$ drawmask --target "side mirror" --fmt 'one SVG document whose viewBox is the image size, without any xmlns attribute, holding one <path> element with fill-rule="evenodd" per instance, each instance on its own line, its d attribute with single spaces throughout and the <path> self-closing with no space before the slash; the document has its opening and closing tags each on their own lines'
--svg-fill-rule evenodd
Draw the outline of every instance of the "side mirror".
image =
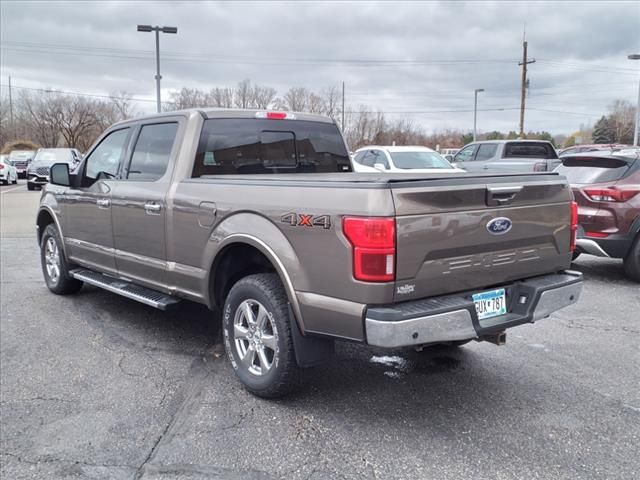
<svg viewBox="0 0 640 480">
<path fill-rule="evenodd" d="M 379 170 L 383 171 L 387 169 L 384 164 L 378 163 L 376 163 L 372 166 L 375 168 Z"/>
<path fill-rule="evenodd" d="M 55 163 L 50 169 L 50 183 L 55 185 L 64 186 L 71 186 L 71 183 L 69 169 L 69 165 L 66 163 Z"/>
</svg>

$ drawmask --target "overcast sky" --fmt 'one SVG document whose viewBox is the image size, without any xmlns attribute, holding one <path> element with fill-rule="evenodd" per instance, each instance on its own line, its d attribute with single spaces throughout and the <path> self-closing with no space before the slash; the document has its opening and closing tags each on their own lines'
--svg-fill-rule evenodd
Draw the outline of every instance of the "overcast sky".
<svg viewBox="0 0 640 480">
<path fill-rule="evenodd" d="M 165 100 L 169 91 L 185 86 L 206 89 L 216 86 L 232 86 L 243 79 L 274 87 L 281 96 L 290 85 L 318 89 L 346 82 L 346 103 L 354 108 L 361 104 L 390 113 L 391 118 L 409 117 L 429 131 L 450 127 L 472 129 L 474 88 L 485 88 L 479 96 L 478 126 L 481 131 L 518 129 L 523 27 L 529 44 L 529 56 L 538 61 L 529 67 L 530 87 L 525 124 L 527 130 L 548 130 L 555 134 L 576 131 L 580 124 L 593 123 L 614 99 L 637 100 L 640 62 L 627 60 L 628 53 L 640 53 L 640 2 L 604 1 L 568 2 L 218 2 L 34 2 L 2 0 L 0 4 L 1 80 L 3 93 L 10 75 L 15 87 L 46 88 L 101 95 L 123 90 L 142 100 L 136 104 L 141 113 L 154 111 L 155 85 L 154 34 L 136 32 L 137 23 L 178 26 L 178 35 L 161 34 L 162 91 Z"/>
</svg>

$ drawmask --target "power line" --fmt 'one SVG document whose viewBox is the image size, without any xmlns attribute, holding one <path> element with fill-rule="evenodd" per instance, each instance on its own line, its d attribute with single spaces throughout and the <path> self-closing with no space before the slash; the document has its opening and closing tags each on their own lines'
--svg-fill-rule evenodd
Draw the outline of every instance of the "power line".
<svg viewBox="0 0 640 480">
<path fill-rule="evenodd" d="M 167 51 L 163 53 L 163 58 L 180 57 L 175 59 L 203 58 L 221 60 L 228 59 L 233 61 L 227 63 L 253 63 L 264 64 L 266 59 L 289 62 L 335 63 L 340 64 L 350 63 L 363 64 L 415 65 L 430 64 L 473 64 L 512 63 L 513 59 L 431 59 L 427 60 L 391 59 L 325 58 L 247 56 L 200 52 L 185 52 Z M 108 48 L 102 47 L 91 47 L 67 45 L 44 44 L 27 42 L 5 41 L 1 48 L 10 49 L 21 48 L 27 50 L 34 49 L 34 51 L 50 53 L 71 53 L 76 54 L 80 53 L 97 52 L 107 56 L 122 56 L 122 58 L 132 58 L 139 59 L 151 57 L 154 52 L 149 50 Z M 69 52 L 55 52 L 55 50 L 69 50 Z M 135 53 L 139 56 L 130 56 Z"/>
<path fill-rule="evenodd" d="M 320 58 L 286 57 L 248 56 L 201 52 L 186 52 L 168 51 L 162 54 L 164 60 L 172 62 L 237 64 L 273 65 L 281 66 L 305 64 L 312 65 L 368 67 L 405 67 L 435 65 L 451 66 L 504 64 L 513 63 L 512 59 L 404 59 Z M 4 50 L 12 50 L 24 53 L 81 56 L 88 54 L 92 56 L 140 60 L 145 60 L 153 57 L 153 52 L 148 50 L 81 46 L 12 41 L 5 41 L 0 47 Z M 634 69 L 602 65 L 584 65 L 558 60 L 537 60 L 545 66 L 553 68 L 564 68 L 587 72 L 616 73 L 624 75 L 634 75 L 638 72 Z"/>
<path fill-rule="evenodd" d="M 105 95 L 84 93 L 80 92 L 66 91 L 54 89 L 48 89 L 11 85 L 11 88 L 16 89 L 31 91 L 36 91 L 46 93 L 54 93 L 70 95 L 82 96 L 87 97 L 109 99 L 121 99 L 122 97 L 115 96 L 111 95 Z M 132 97 L 128 99 L 136 102 L 149 102 L 156 103 L 156 100 L 150 99 L 144 99 Z M 0 87 L 8 87 L 8 84 L 0 84 Z M 167 104 L 170 102 L 162 102 Z"/>
</svg>

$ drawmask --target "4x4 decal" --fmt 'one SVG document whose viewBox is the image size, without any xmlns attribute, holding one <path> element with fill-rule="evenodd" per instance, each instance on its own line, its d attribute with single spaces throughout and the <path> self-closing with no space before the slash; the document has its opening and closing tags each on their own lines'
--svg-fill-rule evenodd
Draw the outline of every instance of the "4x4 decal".
<svg viewBox="0 0 640 480">
<path fill-rule="evenodd" d="M 282 215 L 281 222 L 292 226 L 313 227 L 321 227 L 325 229 L 331 229 L 331 219 L 329 215 L 320 215 L 316 216 L 307 214 L 302 214 L 290 212 Z"/>
</svg>

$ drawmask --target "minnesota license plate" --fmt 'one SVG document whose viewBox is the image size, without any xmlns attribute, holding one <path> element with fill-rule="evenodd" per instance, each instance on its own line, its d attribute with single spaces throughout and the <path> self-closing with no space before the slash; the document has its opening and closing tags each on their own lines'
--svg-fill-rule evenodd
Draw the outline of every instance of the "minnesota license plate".
<svg viewBox="0 0 640 480">
<path fill-rule="evenodd" d="M 472 295 L 479 321 L 480 320 L 501 315 L 506 314 L 506 302 L 505 289 L 500 289 L 479 293 Z"/>
</svg>

